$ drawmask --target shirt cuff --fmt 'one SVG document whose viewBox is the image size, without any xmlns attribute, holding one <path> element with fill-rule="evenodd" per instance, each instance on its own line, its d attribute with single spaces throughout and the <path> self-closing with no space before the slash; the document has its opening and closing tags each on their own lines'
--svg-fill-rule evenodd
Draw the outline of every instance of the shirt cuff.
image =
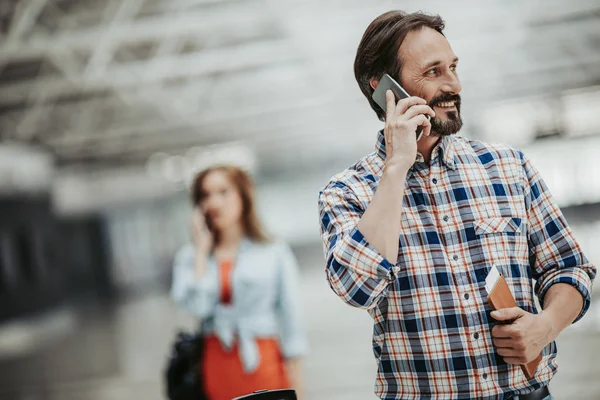
<svg viewBox="0 0 600 400">
<path fill-rule="evenodd" d="M 375 279 L 386 279 L 391 280 L 395 279 L 395 266 L 381 255 L 366 239 L 356 226 L 351 232 L 342 239 L 341 246 L 337 246 L 335 253 L 336 258 L 351 269 L 361 275 Z"/>
<path fill-rule="evenodd" d="M 299 337 L 291 339 L 281 341 L 282 353 L 285 359 L 289 359 L 300 358 L 307 355 L 309 352 L 309 346 L 307 340 L 304 338 Z"/>
<path fill-rule="evenodd" d="M 555 284 L 561 283 L 568 284 L 576 288 L 582 296 L 583 300 L 583 306 L 581 311 L 577 318 L 572 322 L 575 323 L 581 319 L 589 309 L 591 302 L 591 292 L 592 282 L 589 276 L 584 269 L 575 267 L 575 268 L 560 269 L 551 273 L 542 280 L 536 283 L 538 296 L 541 305 L 543 306 L 544 302 L 544 298 L 548 290 Z"/>
</svg>

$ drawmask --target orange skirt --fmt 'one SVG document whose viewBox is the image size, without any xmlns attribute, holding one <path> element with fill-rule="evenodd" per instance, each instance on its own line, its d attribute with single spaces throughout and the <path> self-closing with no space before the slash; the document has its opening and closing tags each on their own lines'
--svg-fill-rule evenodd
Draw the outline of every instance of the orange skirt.
<svg viewBox="0 0 600 400">
<path fill-rule="evenodd" d="M 256 339 L 260 357 L 260 362 L 256 370 L 249 374 L 244 373 L 237 341 L 231 350 L 227 351 L 216 336 L 205 336 L 205 343 L 202 368 L 203 372 L 205 389 L 209 400 L 230 400 L 237 397 L 253 393 L 258 390 L 265 389 L 271 390 L 289 388 L 289 381 L 280 349 L 277 340 L 269 338 Z"/>
</svg>

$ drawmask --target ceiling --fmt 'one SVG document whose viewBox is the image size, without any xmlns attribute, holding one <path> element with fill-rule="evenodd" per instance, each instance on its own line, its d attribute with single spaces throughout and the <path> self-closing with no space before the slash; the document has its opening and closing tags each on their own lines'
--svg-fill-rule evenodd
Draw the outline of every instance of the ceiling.
<svg viewBox="0 0 600 400">
<path fill-rule="evenodd" d="M 481 116 L 496 103 L 514 99 L 552 99 L 570 90 L 600 85 L 600 5 L 597 0 L 491 1 L 430 1 L 298 0 L 39 0 L 17 1 L 3 0 L 0 6 L 0 139 L 28 143 L 48 149 L 55 156 L 59 166 L 89 170 L 117 166 L 144 165 L 154 153 L 181 154 L 194 147 L 240 141 L 256 154 L 262 175 L 283 173 L 300 168 L 318 168 L 335 160 L 360 154 L 372 146 L 379 123 L 353 80 L 352 65 L 355 49 L 368 23 L 379 14 L 392 8 L 439 13 L 447 22 L 446 34 L 461 61 L 459 71 L 463 85 L 463 105 L 467 132 L 474 137 L 486 137 Z"/>
</svg>

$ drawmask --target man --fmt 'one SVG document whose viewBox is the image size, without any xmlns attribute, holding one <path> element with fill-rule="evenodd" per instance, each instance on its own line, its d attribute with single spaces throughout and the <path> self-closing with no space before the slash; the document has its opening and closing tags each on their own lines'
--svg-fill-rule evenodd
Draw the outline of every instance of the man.
<svg viewBox="0 0 600 400">
<path fill-rule="evenodd" d="M 461 129 L 460 98 L 461 87 L 457 74 L 457 59 L 443 33 L 444 23 L 440 17 L 391 11 L 375 19 L 367 29 L 358 48 L 354 69 L 360 88 L 385 126 L 378 136 L 376 151 L 333 178 L 318 198 L 329 285 L 348 304 L 368 310 L 374 320 L 373 349 L 379 365 L 374 391 L 381 399 L 551 399 L 547 386 L 557 369 L 555 337 L 570 324 L 582 317 L 590 306 L 591 285 L 597 271 L 583 255 L 564 218 L 532 163 L 517 149 L 451 136 Z M 506 279 L 519 307 L 490 312 L 484 280 L 492 268 L 497 268 Z M 396 79 L 413 97 L 396 102 L 390 90 L 387 94 L 387 110 L 380 110 L 371 96 L 384 72 Z M 535 359 L 541 352 L 543 357 L 532 379 L 527 379 L 519 366 Z M 544 310 L 538 314 L 534 301 L 534 290 Z M 423 139 L 415 141 L 417 126 L 423 127 Z"/>
</svg>

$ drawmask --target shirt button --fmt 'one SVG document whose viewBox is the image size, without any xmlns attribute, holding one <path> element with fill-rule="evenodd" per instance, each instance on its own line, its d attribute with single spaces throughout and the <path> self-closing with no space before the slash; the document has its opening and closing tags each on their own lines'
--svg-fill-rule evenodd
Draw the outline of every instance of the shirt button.
<svg viewBox="0 0 600 400">
<path fill-rule="evenodd" d="M 470 298 L 470 295 L 467 293 L 464 294 L 464 299 L 467 300 Z"/>
<path fill-rule="evenodd" d="M 479 338 L 479 333 L 475 333 L 473 336 L 475 340 L 478 340 Z"/>
<path fill-rule="evenodd" d="M 454 255 L 453 258 L 454 261 L 457 261 L 459 257 L 457 256 L 459 255 Z"/>
<path fill-rule="evenodd" d="M 433 184 L 437 184 L 437 182 L 438 182 L 436 178 L 433 178 L 432 180 Z"/>
<path fill-rule="evenodd" d="M 448 222 L 449 218 L 448 214 L 447 216 L 446 214 L 443 218 L 444 221 L 447 222 Z"/>
<path fill-rule="evenodd" d="M 483 379 L 487 379 L 488 375 L 489 374 L 485 373 L 482 375 Z"/>
</svg>

